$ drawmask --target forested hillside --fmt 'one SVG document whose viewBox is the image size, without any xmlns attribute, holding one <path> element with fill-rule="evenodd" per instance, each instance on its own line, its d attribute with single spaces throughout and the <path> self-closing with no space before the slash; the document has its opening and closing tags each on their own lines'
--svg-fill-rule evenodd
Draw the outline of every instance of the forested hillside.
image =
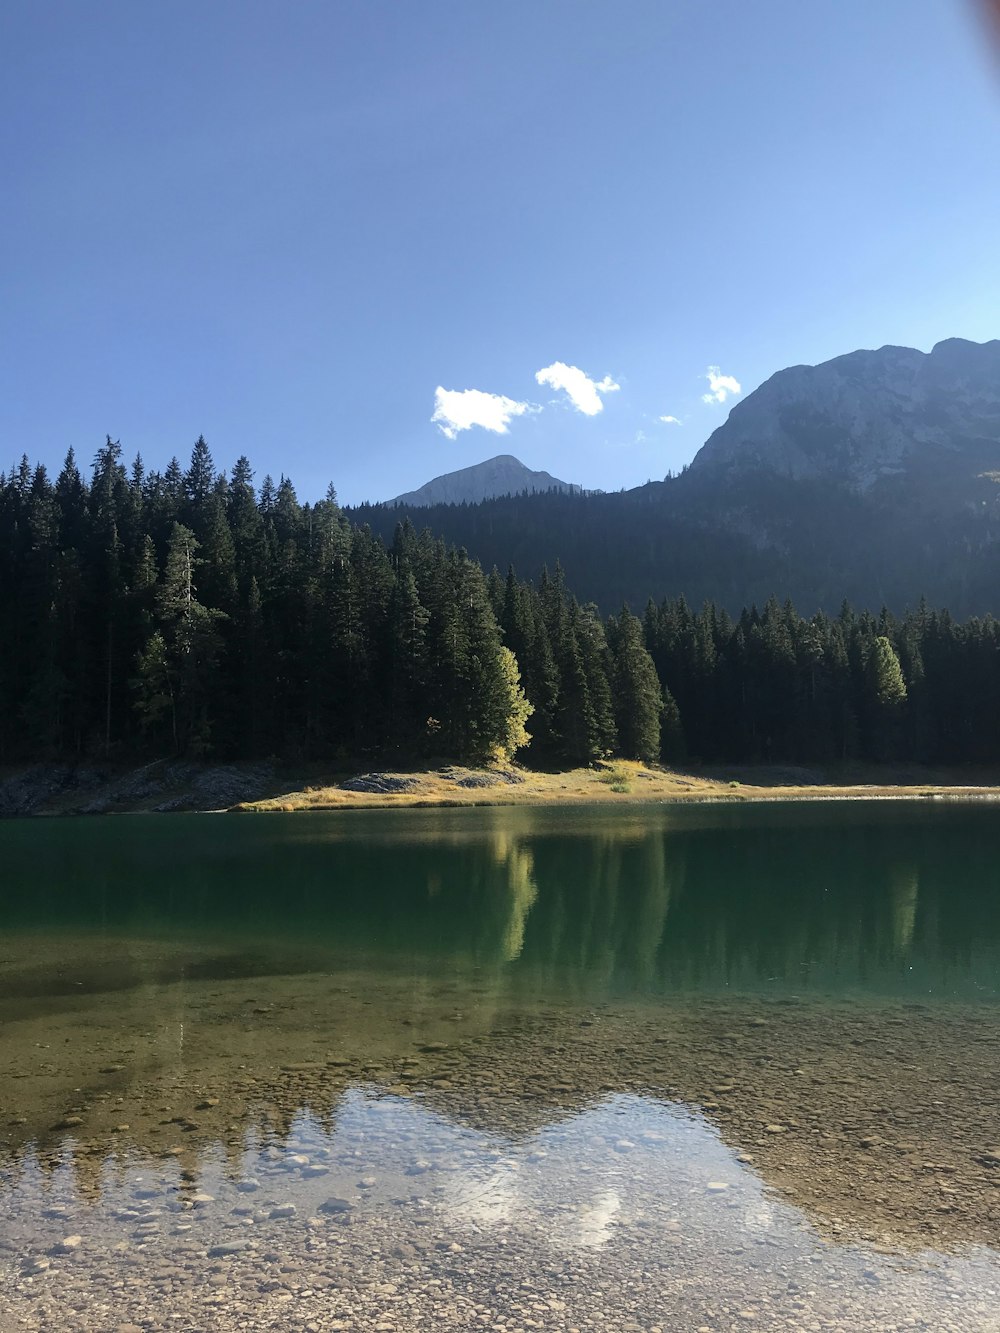
<svg viewBox="0 0 1000 1333">
<path fill-rule="evenodd" d="M 807 609 L 836 613 L 845 597 L 856 605 L 905 611 L 924 597 L 963 616 L 997 611 L 1000 569 L 1000 340 L 981 344 L 950 338 L 928 353 L 896 347 L 854 352 L 817 365 L 782 369 L 735 406 L 681 475 L 615 494 L 519 495 L 472 504 L 423 507 L 415 520 L 468 549 L 483 565 L 535 570 L 558 554 L 575 594 L 612 613 L 624 600 L 641 607 L 650 598 L 684 595 L 694 606 L 711 599 L 734 614 L 773 595 Z M 354 515 L 388 539 L 408 508 L 362 506 Z"/>
<path fill-rule="evenodd" d="M 512 562 L 518 570 L 535 570 L 558 554 L 575 594 L 610 613 L 624 601 L 640 608 L 651 598 L 685 596 L 695 607 L 710 599 L 734 614 L 773 595 L 810 611 L 820 608 L 834 615 L 845 598 L 855 605 L 906 612 L 923 597 L 964 617 L 1000 609 L 1000 472 L 971 468 L 958 473 L 942 464 L 886 481 L 864 495 L 831 480 L 795 480 L 766 473 L 721 478 L 688 471 L 679 476 L 624 492 L 576 495 L 552 493 L 499 498 L 472 505 L 439 505 L 418 509 L 363 505 L 347 512 L 389 541 L 397 524 L 408 516 L 466 549 L 487 568 Z"/>
<path fill-rule="evenodd" d="M 836 760 L 852 758 L 987 762 L 1000 758 L 1000 625 L 990 617 L 960 623 L 923 605 L 902 618 L 843 609 L 806 618 L 771 597 L 733 618 L 717 598 L 695 613 L 682 596 L 603 616 L 578 600 L 557 562 L 560 528 L 550 534 L 549 566 L 485 574 L 478 563 L 427 530 L 399 522 L 388 541 L 349 520 L 331 492 L 319 503 L 300 503 L 290 480 L 255 484 L 248 459 L 221 476 L 200 438 L 185 471 L 175 460 L 162 474 L 123 464 L 120 445 L 108 439 L 85 479 L 71 454 L 55 481 L 27 460 L 0 481 L 0 762 L 106 755 L 129 759 L 173 754 L 327 760 L 345 764 L 510 757 L 545 766 L 579 765 L 612 755 L 655 760 Z M 692 549 L 689 566 L 703 590 L 713 575 Z M 579 496 L 540 497 L 573 513 Z"/>
</svg>

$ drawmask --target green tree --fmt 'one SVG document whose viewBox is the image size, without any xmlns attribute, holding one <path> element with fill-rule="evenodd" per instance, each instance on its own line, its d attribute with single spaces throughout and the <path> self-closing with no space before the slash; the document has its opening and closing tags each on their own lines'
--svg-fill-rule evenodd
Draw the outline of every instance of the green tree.
<svg viewBox="0 0 1000 1333">
<path fill-rule="evenodd" d="M 869 648 L 866 664 L 867 715 L 869 720 L 869 749 L 873 759 L 886 760 L 896 757 L 902 732 L 907 691 L 899 660 L 889 638 L 879 634 Z"/>
<path fill-rule="evenodd" d="M 683 762 L 687 755 L 686 742 L 679 708 L 667 685 L 662 686 L 662 700 L 660 714 L 660 758 L 665 765 L 673 765 Z"/>
<path fill-rule="evenodd" d="M 499 649 L 499 675 L 496 699 L 496 735 L 493 748 L 496 757 L 509 762 L 517 751 L 530 743 L 531 738 L 526 728 L 526 724 L 534 710 L 521 687 L 518 664 L 512 650 L 502 645 Z"/>
<path fill-rule="evenodd" d="M 645 646 L 641 622 L 625 606 L 616 621 L 612 622 L 610 640 L 614 663 L 614 692 L 619 750 L 624 757 L 652 762 L 659 758 L 660 736 L 661 690 L 652 659 Z"/>
<path fill-rule="evenodd" d="M 879 636 L 875 640 L 868 658 L 868 678 L 869 688 L 874 699 L 881 707 L 891 709 L 900 706 L 907 698 L 907 691 L 899 660 L 890 640 L 884 636 Z"/>
<path fill-rule="evenodd" d="M 212 689 L 222 643 L 219 626 L 225 615 L 219 610 L 205 607 L 197 600 L 195 582 L 199 544 L 191 530 L 176 523 L 171 534 L 165 567 L 156 591 L 155 616 L 157 626 L 137 658 L 136 705 L 144 730 L 154 730 L 168 715 L 173 746 L 177 753 L 204 754 L 211 746 L 211 711 Z"/>
</svg>

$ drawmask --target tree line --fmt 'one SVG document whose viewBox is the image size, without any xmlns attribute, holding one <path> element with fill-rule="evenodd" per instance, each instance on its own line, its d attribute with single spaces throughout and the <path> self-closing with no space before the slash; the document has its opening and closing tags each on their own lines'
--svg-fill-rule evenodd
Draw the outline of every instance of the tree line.
<svg viewBox="0 0 1000 1333">
<path fill-rule="evenodd" d="M 71 452 L 56 479 L 27 459 L 0 480 L 0 762 L 86 757 L 199 756 L 330 760 L 337 763 L 510 759 L 548 767 L 584 765 L 613 755 L 656 761 L 992 760 L 1000 733 L 1000 625 L 989 617 L 961 623 L 923 606 L 901 618 L 850 610 L 807 618 L 773 599 L 734 618 L 709 602 L 697 613 L 681 598 L 606 617 L 574 598 L 557 563 L 534 580 L 484 571 L 466 552 L 403 520 L 388 541 L 344 515 L 332 487 L 319 503 L 300 503 L 290 479 L 256 481 L 246 457 L 221 474 L 200 437 L 185 470 L 175 458 L 162 473 L 124 463 L 120 443 L 107 439 L 85 478 Z"/>
</svg>

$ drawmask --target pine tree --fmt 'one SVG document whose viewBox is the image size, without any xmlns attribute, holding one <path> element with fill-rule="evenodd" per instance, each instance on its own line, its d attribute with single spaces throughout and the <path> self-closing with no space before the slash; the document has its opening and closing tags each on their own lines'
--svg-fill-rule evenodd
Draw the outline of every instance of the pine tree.
<svg viewBox="0 0 1000 1333">
<path fill-rule="evenodd" d="M 907 691 L 898 657 L 888 637 L 881 635 L 875 639 L 868 660 L 868 680 L 871 693 L 879 705 L 884 708 L 894 708 L 902 704 L 907 696 Z"/>
<path fill-rule="evenodd" d="M 397 569 L 389 603 L 389 638 L 391 657 L 388 731 L 390 742 L 407 753 L 415 753 L 423 739 L 423 727 L 420 719 L 421 703 L 427 691 L 428 658 L 427 629 L 430 613 L 421 603 L 416 580 L 408 564 Z"/>
<path fill-rule="evenodd" d="M 626 606 L 613 625 L 610 641 L 614 660 L 614 690 L 619 749 L 623 757 L 650 762 L 659 759 L 661 695 L 660 686 L 652 660 L 644 644 L 642 625 Z"/>
<path fill-rule="evenodd" d="M 681 764 L 687 758 L 687 748 L 679 708 L 667 685 L 662 686 L 662 700 L 660 714 L 660 759 L 666 766 Z"/>
<path fill-rule="evenodd" d="M 520 684 L 520 674 L 516 658 L 509 648 L 502 645 L 499 649 L 499 679 L 497 693 L 497 732 L 493 747 L 494 756 L 509 762 L 518 750 L 529 745 L 531 738 L 525 725 L 534 711 Z"/>
<path fill-rule="evenodd" d="M 172 742 L 176 753 L 202 754 L 211 748 L 211 709 L 212 685 L 222 644 L 219 627 L 225 613 L 204 606 L 196 597 L 195 574 L 199 544 L 191 530 L 176 523 L 171 535 L 165 567 L 156 591 L 156 628 L 137 658 L 137 708 L 145 730 L 155 729 L 168 712 Z"/>
<path fill-rule="evenodd" d="M 207 503 L 215 488 L 216 476 L 213 460 L 208 446 L 203 436 L 199 436 L 193 448 L 189 467 L 183 478 L 184 514 L 187 525 L 201 538 L 203 519 L 207 511 Z"/>
<path fill-rule="evenodd" d="M 889 638 L 878 634 L 868 651 L 865 676 L 870 756 L 879 760 L 889 759 L 897 752 L 903 721 L 903 712 L 907 696 L 907 692 L 898 657 Z"/>
</svg>

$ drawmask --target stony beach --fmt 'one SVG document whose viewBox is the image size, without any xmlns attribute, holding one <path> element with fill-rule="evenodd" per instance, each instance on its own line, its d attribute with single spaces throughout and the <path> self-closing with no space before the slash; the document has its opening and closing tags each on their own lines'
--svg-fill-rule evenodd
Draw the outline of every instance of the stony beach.
<svg viewBox="0 0 1000 1333">
<path fill-rule="evenodd" d="M 437 986 L 349 972 L 151 983 L 128 997 L 99 992 L 63 1002 L 21 996 L 5 1002 L 0 1249 L 5 1328 L 43 1330 L 415 1330 L 419 1328 L 681 1330 L 995 1330 L 1000 1230 L 1000 1157 L 990 1009 L 747 997 L 588 1006 L 516 994 L 474 973 Z M 100 961 L 77 957 L 80 975 Z"/>
</svg>

